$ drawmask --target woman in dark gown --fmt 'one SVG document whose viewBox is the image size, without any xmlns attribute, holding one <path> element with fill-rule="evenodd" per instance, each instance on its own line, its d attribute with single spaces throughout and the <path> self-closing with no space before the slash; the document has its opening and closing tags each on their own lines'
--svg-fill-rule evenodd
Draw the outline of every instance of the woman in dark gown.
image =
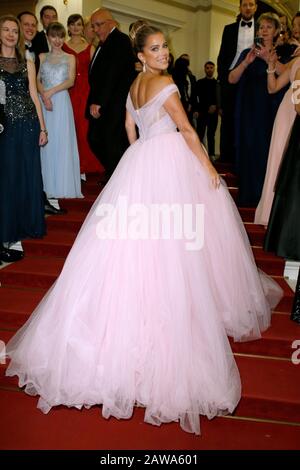
<svg viewBox="0 0 300 470">
<path fill-rule="evenodd" d="M 40 146 L 47 143 L 47 133 L 36 88 L 34 63 L 24 58 L 24 49 L 20 35 L 20 28 L 18 20 L 10 15 L 0 17 L 0 80 L 5 89 L 5 103 L 3 107 L 4 119 L 3 125 L 4 129 L 0 136 L 1 157 L 0 162 L 0 261 L 15 261 L 23 258 L 23 252 L 9 249 L 9 245 L 23 239 L 41 237 L 45 234 L 44 207 L 42 189 L 43 189 L 40 162 Z"/>
<path fill-rule="evenodd" d="M 258 34 L 264 41 L 264 47 L 253 47 L 242 52 L 236 66 L 229 74 L 229 83 L 238 83 L 235 113 L 236 170 L 239 178 L 239 205 L 255 207 L 258 203 L 261 195 L 266 169 L 269 148 L 274 120 L 278 107 L 283 96 L 282 92 L 270 95 L 267 88 L 267 65 L 265 56 L 272 47 L 274 40 L 280 29 L 279 17 L 272 13 L 265 13 L 258 18 Z"/>
</svg>

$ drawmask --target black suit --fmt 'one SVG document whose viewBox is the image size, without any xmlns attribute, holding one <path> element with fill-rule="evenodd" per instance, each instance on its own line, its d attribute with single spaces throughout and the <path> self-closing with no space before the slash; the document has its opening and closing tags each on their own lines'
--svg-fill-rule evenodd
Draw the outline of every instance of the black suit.
<svg viewBox="0 0 300 470">
<path fill-rule="evenodd" d="M 221 45 L 217 61 L 218 73 L 218 79 L 222 82 L 227 81 L 230 67 L 232 63 L 236 53 L 238 40 L 239 22 L 236 22 L 225 26 L 222 37 Z"/>
<path fill-rule="evenodd" d="M 35 61 L 36 73 L 38 73 L 40 64 L 39 55 L 40 54 L 49 52 L 49 48 L 45 32 L 41 31 L 36 33 L 36 35 L 32 41 L 32 49 L 35 54 Z"/>
<path fill-rule="evenodd" d="M 87 104 L 87 116 L 89 120 L 89 127 L 88 138 L 91 149 L 103 165 L 108 175 L 112 174 L 128 144 L 125 128 L 126 100 L 130 86 L 135 76 L 135 69 L 134 65 L 135 61 L 130 41 L 127 35 L 115 28 L 109 35 L 102 46 L 98 46 L 95 52 L 95 60 L 92 59 L 90 67 L 89 76 L 90 91 Z M 101 106 L 100 111 L 100 118 L 96 119 L 91 116 L 89 108 L 91 104 L 96 104 Z"/>
<path fill-rule="evenodd" d="M 38 31 L 32 42 L 32 44 L 34 51 L 38 54 L 46 52 L 49 52 L 49 48 L 46 35 L 44 31 L 40 31 L 39 33 Z"/>
<path fill-rule="evenodd" d="M 197 81 L 196 85 L 197 105 L 194 111 L 198 111 L 197 130 L 200 140 L 203 141 L 205 135 L 205 131 L 207 131 L 207 143 L 209 156 L 215 156 L 215 135 L 218 122 L 217 93 L 218 83 L 215 78 L 209 78 L 205 77 Z M 213 105 L 217 107 L 215 113 L 209 113 L 209 107 Z"/>
<path fill-rule="evenodd" d="M 228 81 L 229 69 L 233 61 L 236 54 L 238 41 L 239 21 L 225 26 L 222 37 L 222 40 L 219 55 L 217 60 L 218 72 L 218 79 L 220 83 L 221 93 L 221 101 L 220 105 L 222 110 L 222 115 L 220 135 L 220 152 L 221 160 L 225 161 L 234 162 L 235 160 L 234 135 L 234 111 L 235 105 L 236 85 L 230 84 Z"/>
</svg>

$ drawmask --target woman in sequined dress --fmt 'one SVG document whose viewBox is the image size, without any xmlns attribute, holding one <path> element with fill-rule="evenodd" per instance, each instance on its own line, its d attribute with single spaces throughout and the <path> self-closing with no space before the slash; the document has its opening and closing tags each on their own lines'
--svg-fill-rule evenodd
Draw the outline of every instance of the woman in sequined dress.
<svg viewBox="0 0 300 470">
<path fill-rule="evenodd" d="M 65 53 L 62 49 L 66 33 L 64 26 L 57 22 L 52 22 L 47 29 L 47 36 L 52 52 L 39 54 L 40 67 L 37 79 L 37 83 L 42 102 L 42 106 L 49 135 L 49 144 L 41 152 L 41 160 L 44 189 L 48 198 L 75 198 L 82 197 L 81 190 L 79 157 L 73 112 L 68 89 L 74 85 L 75 75 L 75 59 L 73 55 Z"/>
<path fill-rule="evenodd" d="M 42 179 L 40 161 L 40 146 L 47 144 L 47 133 L 41 107 L 36 88 L 34 62 L 25 60 L 24 53 L 25 49 L 20 34 L 20 26 L 18 20 L 10 15 L 0 17 L 0 80 L 5 87 L 4 122 L 4 129 L 0 136 L 0 265 L 2 261 L 8 262 L 17 261 L 23 257 L 23 252 L 9 249 L 10 245 L 22 239 L 42 237 L 45 233 L 44 208 L 42 190 Z"/>
</svg>

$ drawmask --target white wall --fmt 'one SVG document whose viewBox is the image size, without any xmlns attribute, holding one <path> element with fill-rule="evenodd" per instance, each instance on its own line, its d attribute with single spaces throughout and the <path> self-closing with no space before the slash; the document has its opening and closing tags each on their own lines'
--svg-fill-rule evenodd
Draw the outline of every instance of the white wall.
<svg viewBox="0 0 300 470">
<path fill-rule="evenodd" d="M 43 6 L 47 5 L 51 5 L 55 7 L 58 13 L 58 20 L 66 27 L 68 16 L 74 13 L 80 13 L 81 15 L 82 10 L 82 6 L 83 0 L 68 0 L 66 6 L 63 2 L 63 0 L 38 0 L 36 7 L 36 15 L 39 20 L 40 16 L 40 11 Z M 40 31 L 43 27 L 40 22 L 39 27 Z"/>
</svg>

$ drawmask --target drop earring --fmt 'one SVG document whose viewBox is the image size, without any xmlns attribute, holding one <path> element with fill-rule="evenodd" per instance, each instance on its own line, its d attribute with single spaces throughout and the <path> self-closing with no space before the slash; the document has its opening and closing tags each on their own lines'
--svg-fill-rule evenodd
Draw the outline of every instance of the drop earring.
<svg viewBox="0 0 300 470">
<path fill-rule="evenodd" d="M 143 72 L 146 72 L 146 62 L 143 62 Z"/>
</svg>

